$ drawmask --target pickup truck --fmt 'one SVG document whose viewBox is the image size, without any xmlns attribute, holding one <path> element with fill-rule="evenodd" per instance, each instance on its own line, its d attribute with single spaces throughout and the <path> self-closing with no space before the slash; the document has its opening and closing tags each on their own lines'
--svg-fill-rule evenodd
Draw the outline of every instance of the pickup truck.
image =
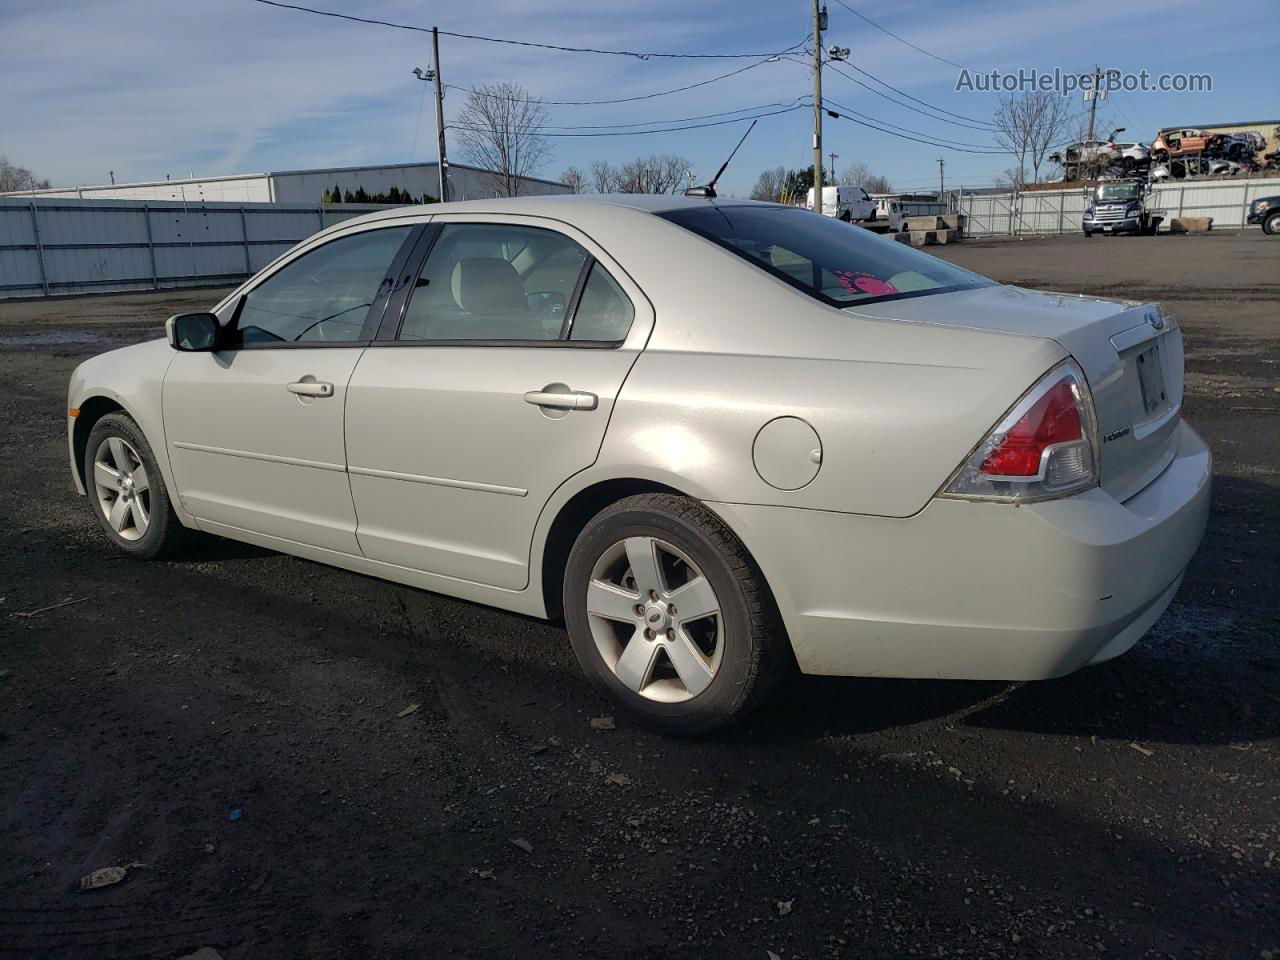
<svg viewBox="0 0 1280 960">
<path fill-rule="evenodd" d="M 861 186 L 850 185 L 824 186 L 822 196 L 822 214 L 848 222 L 868 221 L 876 219 L 876 204 Z M 814 210 L 814 189 L 810 188 L 807 194 L 805 207 L 810 210 Z"/>
<path fill-rule="evenodd" d="M 889 231 L 895 233 L 904 230 L 907 218 L 921 216 L 939 216 L 948 213 L 948 206 L 944 202 L 908 199 L 900 197 L 882 197 L 876 200 L 876 221 L 886 223 Z"/>
<path fill-rule="evenodd" d="M 1264 232 L 1270 235 L 1280 234 L 1280 196 L 1258 197 L 1249 205 L 1247 213 L 1247 224 L 1260 224 Z"/>
</svg>

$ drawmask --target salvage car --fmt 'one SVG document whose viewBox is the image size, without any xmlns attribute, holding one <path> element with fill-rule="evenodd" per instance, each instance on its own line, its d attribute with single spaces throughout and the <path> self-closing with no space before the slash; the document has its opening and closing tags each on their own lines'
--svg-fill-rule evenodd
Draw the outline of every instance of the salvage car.
<svg viewBox="0 0 1280 960">
<path fill-rule="evenodd" d="M 398 208 L 342 222 L 298 244 L 205 312 L 170 317 L 165 337 L 86 360 L 71 375 L 66 423 L 71 472 L 95 522 L 120 552 L 144 560 L 172 554 L 197 530 L 510 611 L 563 622 L 586 676 L 636 718 L 672 734 L 703 734 L 744 716 L 786 674 L 1022 680 L 1056 677 L 1122 654 L 1150 629 L 1176 593 L 1206 525 L 1211 454 L 1183 416 L 1183 347 L 1177 320 L 1155 305 L 1008 287 L 891 241 L 794 207 L 726 199 L 558 195 Z"/>
<path fill-rule="evenodd" d="M 1073 143 L 1050 155 L 1049 159 L 1063 167 L 1071 179 L 1085 171 L 1105 169 L 1121 162 L 1121 151 L 1117 144 L 1109 140 L 1092 139 Z"/>
<path fill-rule="evenodd" d="M 1159 131 L 1150 148 L 1151 158 L 1158 163 L 1166 163 L 1173 157 L 1203 152 L 1211 139 L 1211 135 L 1202 130 L 1194 129 L 1170 128 Z"/>
</svg>

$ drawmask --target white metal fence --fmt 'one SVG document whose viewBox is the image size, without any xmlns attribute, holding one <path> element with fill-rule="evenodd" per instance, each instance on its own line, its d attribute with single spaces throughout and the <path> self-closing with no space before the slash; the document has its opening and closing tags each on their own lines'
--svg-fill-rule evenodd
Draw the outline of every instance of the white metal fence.
<svg viewBox="0 0 1280 960">
<path fill-rule="evenodd" d="M 331 224 L 384 207 L 340 204 L 315 205 L 153 202 L 140 201 L 0 198 L 0 299 L 229 284 L 240 281 L 301 240 Z"/>
<path fill-rule="evenodd" d="M 1081 231 L 1083 211 L 1088 204 L 1089 190 L 1080 188 L 1068 190 L 1039 190 L 998 194 L 961 194 L 959 208 L 966 216 L 966 233 L 971 236 L 1072 233 Z M 1165 217 L 1161 229 L 1167 229 L 1171 219 L 1177 217 L 1212 217 L 1214 229 L 1239 229 L 1244 227 L 1248 204 L 1260 196 L 1280 195 L 1280 178 L 1175 182 L 1154 186 L 1152 206 Z"/>
</svg>

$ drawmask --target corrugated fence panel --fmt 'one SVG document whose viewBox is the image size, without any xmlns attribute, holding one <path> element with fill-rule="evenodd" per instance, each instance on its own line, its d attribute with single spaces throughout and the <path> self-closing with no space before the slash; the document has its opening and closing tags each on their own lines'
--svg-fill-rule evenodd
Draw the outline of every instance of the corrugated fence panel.
<svg viewBox="0 0 1280 960">
<path fill-rule="evenodd" d="M 123 200 L 85 200 L 47 197 L 30 200 L 18 198 L 0 199 L 0 298 L 228 284 L 241 281 L 322 227 L 386 207 L 347 205 L 304 207 L 289 204 L 148 202 Z"/>
<path fill-rule="evenodd" d="M 963 195 L 959 207 L 966 216 L 966 232 L 972 236 L 1073 233 L 1081 230 L 1084 209 L 1089 203 L 1089 192 L 1078 188 L 1070 190 L 1031 190 L 1018 193 Z M 1159 184 L 1153 188 L 1152 207 L 1163 212 L 1165 219 L 1162 229 L 1167 229 L 1173 217 L 1212 217 L 1216 229 L 1237 229 L 1245 227 L 1247 205 L 1257 197 L 1280 194 L 1280 178 L 1174 182 Z"/>
</svg>

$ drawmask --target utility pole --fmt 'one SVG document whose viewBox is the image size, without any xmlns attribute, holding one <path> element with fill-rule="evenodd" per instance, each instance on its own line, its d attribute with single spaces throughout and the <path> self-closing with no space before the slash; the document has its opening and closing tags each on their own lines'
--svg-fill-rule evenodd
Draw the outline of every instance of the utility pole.
<svg viewBox="0 0 1280 960">
<path fill-rule="evenodd" d="M 813 0 L 813 60 L 814 88 L 813 121 L 814 211 L 821 214 L 823 210 L 822 196 L 824 183 L 822 162 L 823 158 L 822 139 L 822 116 L 823 112 L 821 79 L 822 55 L 822 31 L 826 14 L 825 9 L 820 8 L 821 0 Z"/>
<path fill-rule="evenodd" d="M 839 157 L 839 155 L 833 152 L 829 152 L 827 155 L 830 161 L 830 167 L 829 167 L 833 181 L 835 180 L 836 174 L 836 161 Z"/>
<path fill-rule="evenodd" d="M 441 66 L 437 27 L 432 27 L 432 33 L 434 85 L 438 143 L 438 157 L 439 193 L 441 202 L 448 202 L 448 181 L 446 147 L 443 113 L 443 90 L 441 76 Z"/>
<path fill-rule="evenodd" d="M 946 161 L 940 157 L 937 161 L 939 165 L 940 187 L 938 200 L 939 198 L 939 203 L 944 202 L 945 190 L 944 167 Z"/>
<path fill-rule="evenodd" d="M 1095 70 L 1093 74 L 1093 84 L 1088 94 L 1090 104 L 1087 140 L 1094 140 L 1094 132 L 1096 111 L 1100 90 L 1100 83 L 1102 75 L 1099 65 L 1095 65 Z"/>
</svg>

